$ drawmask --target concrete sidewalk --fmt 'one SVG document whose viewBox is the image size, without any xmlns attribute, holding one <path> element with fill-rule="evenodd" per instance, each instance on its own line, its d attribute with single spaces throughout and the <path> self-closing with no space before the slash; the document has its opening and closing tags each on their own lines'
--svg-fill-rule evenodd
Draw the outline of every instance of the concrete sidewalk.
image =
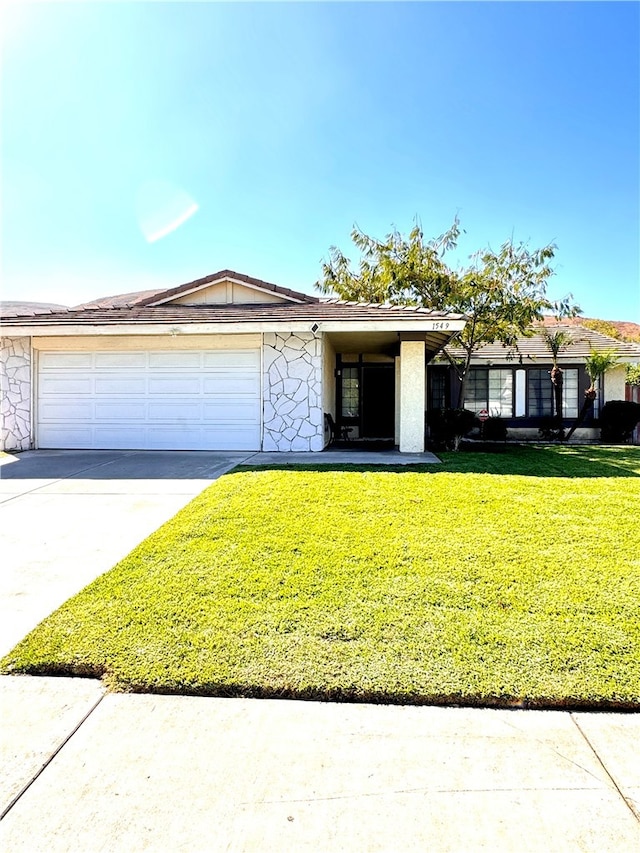
<svg viewBox="0 0 640 853">
<path fill-rule="evenodd" d="M 0 789 L 5 816 L 0 823 L 0 847 L 10 853 L 132 851 L 422 851 L 627 851 L 640 849 L 640 761 L 640 715 L 627 715 L 332 704 L 307 702 L 103 694 L 98 682 L 75 679 L 8 677 L 0 680 L 6 717 L 2 732 Z"/>
</svg>

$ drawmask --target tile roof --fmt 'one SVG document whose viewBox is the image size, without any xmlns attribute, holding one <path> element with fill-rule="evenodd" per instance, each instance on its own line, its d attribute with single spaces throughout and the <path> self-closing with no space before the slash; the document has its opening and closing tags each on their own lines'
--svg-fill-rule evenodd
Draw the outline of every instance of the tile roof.
<svg viewBox="0 0 640 853">
<path fill-rule="evenodd" d="M 160 300 L 171 299 L 180 295 L 222 280 L 231 279 L 268 291 L 276 293 L 285 297 L 299 302 L 316 303 L 320 301 L 318 297 L 281 287 L 277 285 L 230 270 L 223 270 L 202 278 L 172 288 L 143 300 L 138 304 L 151 305 L 155 304 Z"/>
<path fill-rule="evenodd" d="M 560 352 L 559 360 L 565 363 L 569 361 L 582 360 L 593 350 L 614 350 L 623 361 L 627 357 L 640 359 L 640 344 L 622 341 L 578 325 L 544 323 L 545 327 L 551 332 L 557 329 L 567 332 L 572 337 L 572 342 Z M 508 348 L 499 343 L 485 345 L 476 351 L 473 358 L 498 361 L 502 362 L 522 358 L 529 360 L 551 362 L 551 357 L 539 324 L 531 337 L 521 336 L 517 341 L 516 347 Z M 452 355 L 460 356 L 464 353 L 460 348 L 449 347 Z"/>
<path fill-rule="evenodd" d="M 42 316 L 29 317 L 28 325 L 61 326 L 83 324 L 91 325 L 146 324 L 273 322 L 346 320 L 353 321 L 390 320 L 406 321 L 431 318 L 462 319 L 461 315 L 421 308 L 356 303 L 341 301 L 315 301 L 307 303 L 272 303 L 197 305 L 172 304 L 152 305 L 140 303 L 124 307 L 95 307 L 91 305 L 63 310 Z M 2 324 L 7 327 L 25 325 L 23 317 L 7 317 Z"/>
</svg>

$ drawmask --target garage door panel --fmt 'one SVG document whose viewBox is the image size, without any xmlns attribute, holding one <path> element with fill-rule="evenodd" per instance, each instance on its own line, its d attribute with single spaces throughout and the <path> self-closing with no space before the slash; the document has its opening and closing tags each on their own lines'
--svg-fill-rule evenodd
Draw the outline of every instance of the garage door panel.
<svg viewBox="0 0 640 853">
<path fill-rule="evenodd" d="M 150 402 L 148 405 L 148 418 L 152 421 L 175 421 L 189 423 L 195 421 L 199 422 L 203 415 L 201 401 L 182 401 L 170 400 L 172 401 Z"/>
<path fill-rule="evenodd" d="M 188 378 L 181 376 L 156 378 L 152 376 L 149 379 L 149 394 L 154 396 L 171 395 L 182 395 L 186 396 L 199 395 L 201 392 L 201 379 L 198 377 Z"/>
<path fill-rule="evenodd" d="M 99 421 L 144 421 L 146 416 L 147 407 L 145 403 L 141 403 L 132 401 L 100 401 L 95 403 L 94 412 L 95 419 Z"/>
<path fill-rule="evenodd" d="M 76 369 L 91 368 L 93 364 L 93 355 L 89 353 L 53 352 L 42 352 L 39 358 L 40 370 L 56 370 L 69 368 Z"/>
<path fill-rule="evenodd" d="M 213 376 L 209 375 L 203 379 L 203 389 L 205 395 L 238 395 L 255 395 L 259 390 L 259 382 L 257 377 L 242 375 L 230 377 L 226 375 Z"/>
<path fill-rule="evenodd" d="M 252 423 L 259 421 L 260 413 L 260 407 L 258 401 L 248 400 L 229 400 L 224 402 L 208 402 L 204 403 L 204 420 L 208 422 L 221 423 L 247 422 Z"/>
<path fill-rule="evenodd" d="M 73 449 L 90 449 L 94 447 L 92 429 L 88 427 L 71 427 L 67 425 L 60 425 L 49 424 L 45 425 L 41 425 L 39 431 L 39 443 L 41 447 L 46 448 Z"/>
<path fill-rule="evenodd" d="M 134 368 L 145 369 L 147 364 L 147 354 L 144 352 L 99 352 L 94 354 L 94 365 L 97 369 L 106 368 L 121 368 L 128 370 Z"/>
<path fill-rule="evenodd" d="M 51 396 L 57 399 L 69 395 L 73 396 L 82 395 L 92 396 L 93 392 L 93 382 L 91 377 L 81 377 L 75 378 L 67 376 L 63 377 L 58 374 L 43 374 L 40 378 L 39 389 L 41 396 L 46 397 Z"/>
<path fill-rule="evenodd" d="M 92 420 L 94 416 L 94 403 L 90 401 L 83 402 L 71 400 L 63 401 L 59 401 L 49 399 L 40 401 L 40 415 L 41 419 L 45 420 L 65 422 L 84 422 Z"/>
<path fill-rule="evenodd" d="M 146 445 L 146 427 L 143 425 L 135 425 L 127 424 L 122 426 L 114 425 L 96 426 L 93 431 L 93 446 L 98 448 L 115 449 L 144 449 Z"/>
<path fill-rule="evenodd" d="M 235 426 L 232 433 L 227 429 L 221 426 L 220 428 L 207 428 L 204 432 L 204 442 L 221 450 L 254 450 L 259 447 L 260 437 L 258 427 L 249 427 Z"/>
<path fill-rule="evenodd" d="M 261 441 L 260 353 L 256 351 L 221 351 L 54 353 L 40 352 L 38 415 L 38 445 L 43 448 L 148 449 L 198 449 L 259 450 Z"/>
<path fill-rule="evenodd" d="M 95 377 L 95 395 L 112 396 L 129 395 L 137 397 L 144 395 L 146 390 L 146 380 L 142 378 L 127 377 L 127 374 L 110 376 L 100 375 Z"/>
<path fill-rule="evenodd" d="M 248 368 L 257 371 L 260 369 L 260 358 L 258 350 L 228 351 L 220 350 L 218 351 L 207 351 L 203 353 L 203 367 L 206 369 L 218 368 L 235 370 Z"/>
<path fill-rule="evenodd" d="M 202 354 L 198 352 L 177 352 L 153 352 L 149 353 L 149 364 L 150 368 L 173 368 L 200 369 L 202 361 Z"/>
</svg>

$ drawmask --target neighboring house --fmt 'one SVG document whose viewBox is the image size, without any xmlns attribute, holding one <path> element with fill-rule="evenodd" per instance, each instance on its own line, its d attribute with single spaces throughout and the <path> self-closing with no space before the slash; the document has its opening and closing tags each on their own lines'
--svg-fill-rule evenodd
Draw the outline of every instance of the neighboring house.
<svg viewBox="0 0 640 853">
<path fill-rule="evenodd" d="M 519 337 L 516 348 L 510 349 L 500 344 L 487 345 L 479 349 L 473 357 L 463 406 L 477 413 L 485 409 L 491 416 L 504 418 L 511 438 L 539 438 L 538 430 L 545 419 L 554 414 L 553 388 L 550 379 L 552 361 L 541 328 L 537 327 L 532 337 Z M 640 363 L 640 344 L 621 341 L 575 324 L 552 324 L 544 324 L 551 331 L 561 328 L 572 336 L 572 341 L 559 355 L 558 362 L 563 370 L 563 413 L 565 426 L 569 427 L 577 417 L 590 381 L 585 369 L 585 359 L 592 350 L 614 350 L 620 358 L 620 364 L 607 372 L 600 382 L 593 411 L 575 435 L 575 440 L 591 440 L 600 436 L 595 424 L 601 406 L 608 400 L 625 400 L 625 363 Z M 443 357 L 438 357 L 428 371 L 428 407 L 447 407 L 458 403 L 459 382 L 453 369 Z M 459 356 L 462 352 L 453 348 L 451 352 Z"/>
<path fill-rule="evenodd" d="M 201 449 L 287 451 L 321 451 L 329 442 L 324 413 L 331 414 L 339 426 L 350 426 L 352 438 L 393 438 L 403 452 L 421 452 L 425 447 L 426 365 L 465 323 L 462 316 L 424 309 L 325 301 L 227 270 L 171 289 L 116 296 L 68 309 L 8 311 L 2 320 L 1 378 L 2 383 L 1 436 L 3 449 L 53 448 L 126 449 Z"/>
</svg>

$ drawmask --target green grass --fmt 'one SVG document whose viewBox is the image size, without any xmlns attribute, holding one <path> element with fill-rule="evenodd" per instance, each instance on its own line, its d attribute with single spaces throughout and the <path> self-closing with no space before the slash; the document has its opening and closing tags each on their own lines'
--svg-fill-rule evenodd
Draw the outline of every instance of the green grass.
<svg viewBox="0 0 640 853">
<path fill-rule="evenodd" d="M 115 690 L 372 701 L 498 705 L 638 708 L 640 704 L 640 448 L 528 448 L 496 454 L 445 454 L 444 465 L 389 469 L 238 469 L 215 483 L 116 566 L 50 616 L 1 661 L 2 672 L 99 675 Z"/>
</svg>

